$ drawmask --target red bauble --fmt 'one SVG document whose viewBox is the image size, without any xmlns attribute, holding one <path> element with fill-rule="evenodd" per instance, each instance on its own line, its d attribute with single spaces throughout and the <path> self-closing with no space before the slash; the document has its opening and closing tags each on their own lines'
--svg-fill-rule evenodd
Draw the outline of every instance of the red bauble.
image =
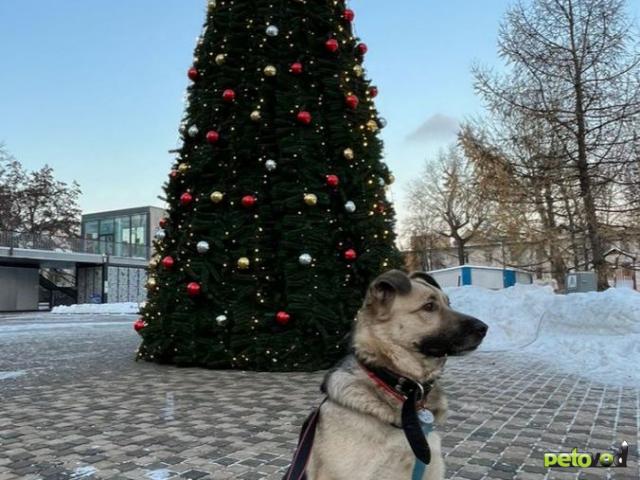
<svg viewBox="0 0 640 480">
<path fill-rule="evenodd" d="M 357 256 L 357 254 L 355 250 L 353 249 L 349 249 L 344 252 L 344 258 L 348 261 L 352 261 L 356 260 Z"/>
<path fill-rule="evenodd" d="M 188 205 L 193 201 L 193 196 L 188 192 L 186 192 L 182 194 L 180 198 L 180 202 L 183 206 L 187 206 Z"/>
<path fill-rule="evenodd" d="M 231 89 L 226 89 L 223 93 L 222 97 L 224 101 L 228 102 L 232 102 L 235 100 L 236 96 L 235 91 Z"/>
<path fill-rule="evenodd" d="M 345 21 L 352 22 L 355 18 L 355 13 L 353 10 L 349 9 L 345 9 L 345 10 L 343 13 L 343 17 Z"/>
<path fill-rule="evenodd" d="M 255 196 L 251 195 L 247 195 L 243 197 L 241 201 L 243 206 L 247 208 L 253 207 L 256 203 L 257 202 L 257 198 Z"/>
<path fill-rule="evenodd" d="M 178 171 L 176 169 L 172 169 L 169 174 L 170 177 L 172 178 L 176 178 L 178 174 Z"/>
<path fill-rule="evenodd" d="M 339 48 L 339 44 L 337 40 L 335 39 L 330 39 L 325 42 L 325 46 L 326 50 L 332 53 L 333 53 L 337 52 Z"/>
<path fill-rule="evenodd" d="M 351 109 L 356 109 L 359 104 L 359 100 L 357 96 L 353 95 L 348 95 L 346 98 L 346 105 Z"/>
<path fill-rule="evenodd" d="M 339 178 L 337 175 L 329 174 L 331 175 L 326 175 L 326 181 L 327 185 L 333 187 L 337 187 L 339 184 Z"/>
<path fill-rule="evenodd" d="M 312 117 L 310 113 L 306 111 L 302 111 L 298 113 L 297 118 L 298 122 L 305 125 L 309 125 L 312 121 Z"/>
<path fill-rule="evenodd" d="M 167 256 L 162 259 L 162 264 L 165 269 L 170 269 L 174 266 L 175 262 L 173 258 L 171 256 Z"/>
<path fill-rule="evenodd" d="M 377 97 L 378 93 L 378 88 L 374 86 L 371 86 L 369 89 L 369 95 L 373 98 Z"/>
<path fill-rule="evenodd" d="M 146 322 L 142 319 L 140 318 L 134 322 L 133 327 L 136 332 L 139 332 L 147 326 Z"/>
<path fill-rule="evenodd" d="M 284 311 L 278 311 L 276 315 L 276 320 L 279 325 L 286 325 L 290 322 L 291 316 L 290 314 Z"/>
<path fill-rule="evenodd" d="M 159 226 L 164 229 L 165 228 L 168 226 L 168 219 L 166 218 L 161 218 L 159 222 Z"/>
<path fill-rule="evenodd" d="M 206 137 L 207 142 L 211 144 L 216 144 L 219 140 L 220 136 L 218 132 L 214 130 L 210 130 L 212 131 L 207 132 Z"/>
<path fill-rule="evenodd" d="M 199 283 L 197 282 L 191 282 L 187 285 L 186 290 L 187 288 L 187 293 L 190 297 L 194 297 L 198 296 L 201 292 L 201 287 Z"/>
<path fill-rule="evenodd" d="M 299 75 L 303 73 L 303 67 L 302 63 L 298 62 L 296 62 L 292 64 L 290 68 L 291 73 L 295 75 Z"/>
<path fill-rule="evenodd" d="M 365 55 L 368 51 L 368 46 L 364 43 L 359 43 L 356 48 L 360 55 Z"/>
<path fill-rule="evenodd" d="M 199 73 L 197 69 L 195 67 L 191 67 L 188 71 L 188 76 L 192 81 L 196 81 L 199 77 Z"/>
</svg>

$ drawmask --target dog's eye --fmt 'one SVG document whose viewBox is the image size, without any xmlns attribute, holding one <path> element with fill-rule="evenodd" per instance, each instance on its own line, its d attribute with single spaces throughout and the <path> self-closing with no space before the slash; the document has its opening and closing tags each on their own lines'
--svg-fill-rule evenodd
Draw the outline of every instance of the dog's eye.
<svg viewBox="0 0 640 480">
<path fill-rule="evenodd" d="M 423 305 L 422 309 L 426 311 L 431 312 L 435 310 L 436 308 L 436 306 L 434 302 L 430 302 Z"/>
</svg>

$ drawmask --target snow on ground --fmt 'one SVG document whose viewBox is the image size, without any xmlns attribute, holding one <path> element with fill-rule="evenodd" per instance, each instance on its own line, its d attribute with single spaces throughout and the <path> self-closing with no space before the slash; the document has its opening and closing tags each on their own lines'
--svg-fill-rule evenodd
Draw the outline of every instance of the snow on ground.
<svg viewBox="0 0 640 480">
<path fill-rule="evenodd" d="M 138 314 L 141 306 L 137 303 L 130 302 L 128 303 L 93 304 L 80 304 L 68 306 L 57 306 L 52 309 L 51 313 L 56 314 L 134 314 Z"/>
<path fill-rule="evenodd" d="M 462 287 L 446 289 L 454 308 L 485 321 L 491 327 L 479 351 L 515 351 L 545 359 L 564 371 L 587 377 L 596 381 L 614 384 L 640 387 L 640 323 L 640 293 L 627 289 L 610 289 L 604 292 L 594 292 L 565 295 L 556 295 L 550 287 L 526 285 L 517 285 L 507 289 L 494 291 L 476 287 Z"/>
</svg>

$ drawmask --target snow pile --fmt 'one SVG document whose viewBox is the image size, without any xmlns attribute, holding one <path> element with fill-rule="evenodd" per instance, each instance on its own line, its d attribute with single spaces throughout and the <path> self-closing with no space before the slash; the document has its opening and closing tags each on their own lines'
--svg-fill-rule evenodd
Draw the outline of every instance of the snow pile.
<svg viewBox="0 0 640 480">
<path fill-rule="evenodd" d="M 453 307 L 485 321 L 490 327 L 488 335 L 480 348 L 481 351 L 519 351 L 553 363 L 556 367 L 568 372 L 585 376 L 595 380 L 618 385 L 634 385 L 640 387 L 640 370 L 635 367 L 640 364 L 640 294 L 628 289 L 611 289 L 604 292 L 579 293 L 568 295 L 555 295 L 550 287 L 517 285 L 504 290 L 493 291 L 475 287 L 463 287 L 447 289 Z"/>
<path fill-rule="evenodd" d="M 51 313 L 56 314 L 118 314 L 123 315 L 127 314 L 134 315 L 138 314 L 140 309 L 140 304 L 131 302 L 126 303 L 89 304 L 81 304 L 66 306 L 58 306 L 53 308 Z"/>
</svg>

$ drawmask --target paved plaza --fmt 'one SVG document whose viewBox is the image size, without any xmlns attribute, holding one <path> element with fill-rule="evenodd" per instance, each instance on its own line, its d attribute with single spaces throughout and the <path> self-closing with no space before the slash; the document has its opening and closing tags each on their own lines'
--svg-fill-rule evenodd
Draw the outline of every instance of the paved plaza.
<svg viewBox="0 0 640 480">
<path fill-rule="evenodd" d="M 321 397 L 318 389 L 323 373 L 254 373 L 184 369 L 133 362 L 138 337 L 131 328 L 132 317 L 116 316 L 93 318 L 83 316 L 38 315 L 0 316 L 0 480 L 128 479 L 133 480 L 196 479 L 281 479 L 295 447 L 300 424 Z M 481 353 L 450 361 L 443 380 L 451 408 L 442 441 L 448 467 L 447 479 L 640 479 L 638 461 L 640 396 L 637 390 L 604 385 L 596 379 L 579 378 L 555 371 L 550 365 L 512 353 Z M 542 452 L 570 452 L 574 447 L 587 452 L 605 452 L 624 439 L 631 445 L 628 469 L 544 469 Z"/>
</svg>

